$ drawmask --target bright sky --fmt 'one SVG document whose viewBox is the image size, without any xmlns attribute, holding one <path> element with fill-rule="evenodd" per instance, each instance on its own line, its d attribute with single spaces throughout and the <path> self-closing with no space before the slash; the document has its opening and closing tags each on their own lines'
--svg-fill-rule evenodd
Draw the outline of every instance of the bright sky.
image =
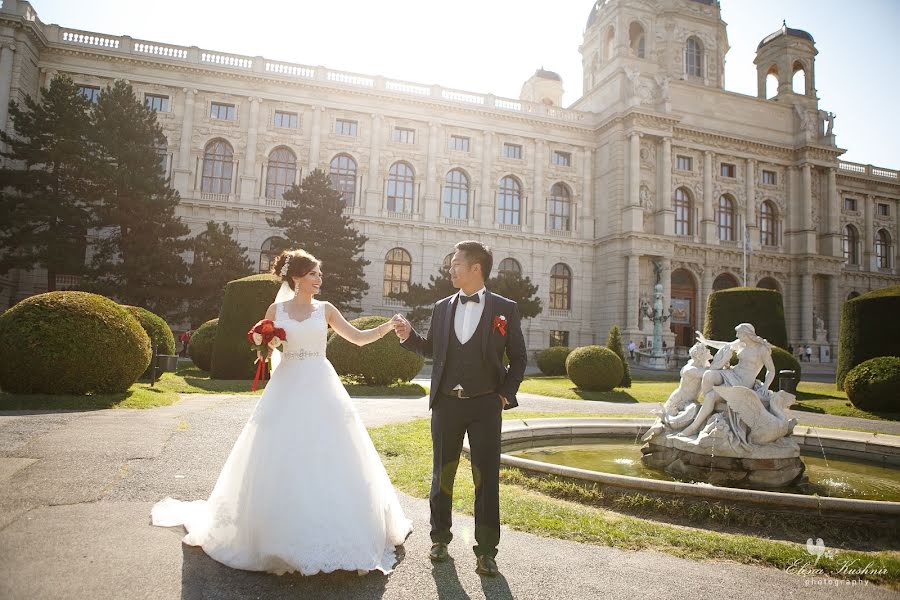
<svg viewBox="0 0 900 600">
<path fill-rule="evenodd" d="M 517 98 L 523 82 L 541 65 L 562 75 L 566 92 L 563 103 L 570 104 L 581 95 L 581 58 L 578 49 L 593 0 L 565 0 L 533 2 L 518 0 L 379 0 L 89 0 L 31 0 L 42 21 L 85 30 L 288 61 L 508 97 Z M 780 27 L 784 18 L 790 27 L 807 30 L 815 37 L 817 49 L 816 80 L 821 108 L 836 113 L 835 129 L 838 145 L 848 150 L 842 159 L 900 170 L 900 119 L 896 113 L 900 94 L 897 60 L 900 55 L 900 0 L 720 0 L 731 48 L 726 57 L 726 89 L 756 96 L 755 50 L 760 40 Z"/>
</svg>

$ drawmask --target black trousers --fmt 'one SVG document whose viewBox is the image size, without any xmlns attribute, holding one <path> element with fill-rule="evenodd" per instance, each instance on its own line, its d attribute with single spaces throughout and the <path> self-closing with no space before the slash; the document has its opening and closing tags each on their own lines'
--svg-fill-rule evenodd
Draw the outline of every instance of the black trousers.
<svg viewBox="0 0 900 600">
<path fill-rule="evenodd" d="M 449 543 L 451 539 L 453 486 L 460 458 L 464 435 L 468 433 L 471 452 L 472 475 L 475 487 L 475 545 L 473 549 L 476 555 L 496 556 L 500 535 L 499 497 L 500 438 L 502 409 L 499 394 L 493 393 L 473 398 L 463 399 L 440 393 L 432 410 L 431 427 L 433 450 L 433 472 L 430 496 L 431 528 L 431 541 Z"/>
</svg>

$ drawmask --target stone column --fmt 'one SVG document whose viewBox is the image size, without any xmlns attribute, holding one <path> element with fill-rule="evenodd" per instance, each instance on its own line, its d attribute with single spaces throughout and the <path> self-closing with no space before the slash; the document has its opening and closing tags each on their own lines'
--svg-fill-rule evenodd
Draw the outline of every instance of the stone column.
<svg viewBox="0 0 900 600">
<path fill-rule="evenodd" d="M 319 167 L 320 138 L 321 136 L 321 121 L 323 109 L 321 106 L 312 106 L 312 123 L 310 129 L 309 156 L 308 173 Z"/>
<path fill-rule="evenodd" d="M 758 249 L 759 243 L 756 210 L 756 183 L 757 179 L 756 172 L 756 160 L 747 158 L 745 166 L 746 186 L 745 212 L 743 216 L 745 228 L 744 231 L 739 232 L 738 236 L 742 241 L 749 239 L 754 248 Z"/>
<path fill-rule="evenodd" d="M 593 218 L 593 172 L 594 150 L 585 147 L 584 151 L 582 185 L 582 194 L 581 201 L 576 204 L 580 219 L 578 227 L 580 230 L 575 236 L 584 239 L 593 239 L 594 235 Z"/>
<path fill-rule="evenodd" d="M 716 226 L 714 213 L 713 184 L 713 152 L 705 150 L 704 155 L 703 182 L 703 196 L 701 230 L 701 239 L 704 243 L 711 244 L 717 243 Z"/>
<path fill-rule="evenodd" d="M 636 332 L 638 327 L 638 315 L 640 299 L 640 275 L 639 271 L 640 257 L 636 254 L 628 254 L 626 257 L 626 296 L 625 300 L 626 308 L 626 322 L 623 331 Z"/>
<path fill-rule="evenodd" d="M 628 183 L 623 218 L 623 228 L 625 232 L 641 232 L 643 228 L 643 210 L 640 204 L 640 140 L 641 134 L 633 131 L 629 136 L 628 167 Z"/>
<path fill-rule="evenodd" d="M 244 202 L 249 202 L 258 195 L 257 186 L 258 182 L 257 167 L 257 147 L 259 112 L 260 97 L 249 97 L 249 115 L 247 123 L 247 140 L 240 189 L 240 199 Z"/>
<path fill-rule="evenodd" d="M 547 228 L 547 199 L 549 196 L 549 191 L 545 189 L 544 177 L 546 141 L 541 140 L 537 140 L 535 144 L 534 161 L 534 185 L 530 210 L 532 214 L 531 218 L 525 221 L 531 225 L 531 231 L 537 234 L 543 234 Z"/>
<path fill-rule="evenodd" d="M 183 88 L 184 97 L 182 123 L 178 156 L 178 164 L 174 172 L 174 187 L 183 195 L 188 195 L 192 188 L 191 173 L 191 140 L 195 108 L 195 96 L 198 90 Z"/>
<path fill-rule="evenodd" d="M 803 231 L 811 231 L 813 228 L 812 213 L 812 193 L 811 166 L 808 162 L 802 165 L 801 184 L 802 227 Z"/>
<path fill-rule="evenodd" d="M 800 306 L 801 342 L 805 344 L 813 342 L 813 322 L 812 318 L 813 308 L 813 279 L 812 274 L 804 273 L 801 276 Z"/>
<path fill-rule="evenodd" d="M 863 237 L 863 256 L 862 265 L 866 271 L 876 271 L 876 257 L 874 251 L 874 216 L 875 202 L 873 194 L 866 194 L 864 199 L 865 231 Z"/>
<path fill-rule="evenodd" d="M 702 273 L 698 300 L 697 313 L 697 317 L 698 329 L 702 331 L 705 324 L 705 310 L 708 297 L 712 291 L 713 278 L 713 274 L 711 266 L 705 265 Z"/>
<path fill-rule="evenodd" d="M 439 128 L 436 122 L 429 122 L 428 147 L 426 166 L 425 196 L 422 201 L 424 206 L 423 214 L 426 222 L 437 222 L 439 213 L 439 199 L 437 198 L 436 185 L 437 178 L 436 171 L 436 166 L 438 147 Z"/>
<path fill-rule="evenodd" d="M 383 205 L 381 198 L 383 188 L 380 182 L 380 152 L 383 124 L 383 117 L 379 114 L 371 114 L 371 133 L 369 162 L 366 189 L 363 202 L 366 203 L 359 209 L 365 214 L 374 216 Z"/>
<path fill-rule="evenodd" d="M 826 173 L 827 179 L 827 213 L 828 217 L 826 234 L 828 234 L 824 243 L 823 253 L 830 256 L 839 257 L 843 257 L 842 244 L 842 233 L 840 225 L 841 201 L 836 182 L 836 168 L 829 168 Z"/>
<path fill-rule="evenodd" d="M 674 212 L 672 204 L 672 172 L 671 139 L 665 136 L 661 142 L 658 160 L 658 175 L 657 208 L 655 219 L 656 234 L 661 235 L 674 236 Z"/>
<path fill-rule="evenodd" d="M 892 240 L 894 247 L 895 257 L 893 266 L 895 274 L 900 275 L 900 238 L 896 237 Z M 900 235 L 900 201 L 894 202 L 892 210 L 894 211 L 896 222 L 898 235 Z"/>
<path fill-rule="evenodd" d="M 7 132 L 8 106 L 11 94 L 13 63 L 14 54 L 16 49 L 14 44 L 4 44 L 0 49 L 0 131 Z"/>
<path fill-rule="evenodd" d="M 832 275 L 827 277 L 828 311 L 826 325 L 828 329 L 828 338 L 831 348 L 831 356 L 833 362 L 836 359 L 839 333 L 841 298 L 840 281 L 840 275 Z"/>
<path fill-rule="evenodd" d="M 478 204 L 475 208 L 474 215 L 477 227 L 490 227 L 495 221 L 495 184 L 492 172 L 493 132 L 485 131 L 483 140 L 482 151 L 481 183 L 479 193 Z"/>
</svg>

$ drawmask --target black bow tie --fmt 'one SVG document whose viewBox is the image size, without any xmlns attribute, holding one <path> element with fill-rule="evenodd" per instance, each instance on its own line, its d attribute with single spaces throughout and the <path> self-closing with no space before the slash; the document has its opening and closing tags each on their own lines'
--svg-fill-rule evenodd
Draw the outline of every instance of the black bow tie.
<svg viewBox="0 0 900 600">
<path fill-rule="evenodd" d="M 459 296 L 460 301 L 463 305 L 470 301 L 476 303 L 480 303 L 480 294 L 476 293 L 470 296 L 462 295 Z"/>
</svg>

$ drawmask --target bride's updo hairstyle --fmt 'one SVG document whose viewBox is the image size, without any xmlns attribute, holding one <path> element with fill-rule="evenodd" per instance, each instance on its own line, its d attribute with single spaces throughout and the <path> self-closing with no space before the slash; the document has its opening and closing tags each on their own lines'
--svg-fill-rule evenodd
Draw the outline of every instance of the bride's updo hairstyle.
<svg viewBox="0 0 900 600">
<path fill-rule="evenodd" d="M 309 253 L 301 249 L 294 250 L 285 250 L 275 261 L 272 267 L 272 273 L 281 277 L 282 281 L 286 281 L 293 291 L 294 288 L 293 277 L 303 277 L 316 267 L 321 265 L 319 260 Z M 287 268 L 285 271 L 285 264 L 287 264 Z"/>
</svg>

